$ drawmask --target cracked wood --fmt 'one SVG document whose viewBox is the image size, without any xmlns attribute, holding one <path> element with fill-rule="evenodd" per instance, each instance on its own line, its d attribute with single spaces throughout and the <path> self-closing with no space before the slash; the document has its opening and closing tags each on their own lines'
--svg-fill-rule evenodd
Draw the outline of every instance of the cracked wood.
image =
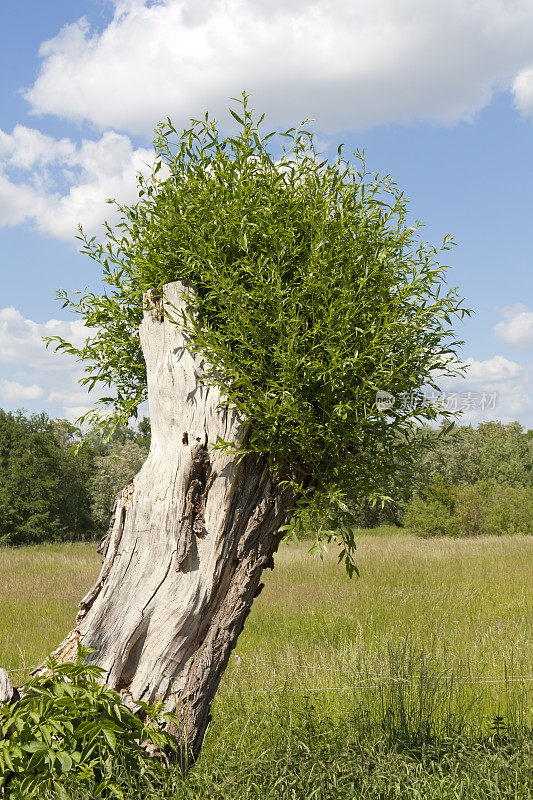
<svg viewBox="0 0 533 800">
<path fill-rule="evenodd" d="M 279 487 L 264 464 L 250 455 L 238 460 L 234 455 L 211 447 L 218 439 L 239 445 L 246 440 L 247 424 L 223 404 L 219 389 L 205 380 L 205 362 L 187 349 L 187 338 L 181 327 L 169 318 L 169 311 L 178 320 L 189 288 L 178 282 L 166 285 L 162 293 L 150 292 L 145 297 L 145 314 L 139 331 L 147 368 L 152 439 L 149 455 L 141 470 L 116 499 L 108 534 L 99 547 L 104 559 L 98 580 L 81 602 L 75 628 L 53 654 L 60 659 L 74 658 L 78 643 L 96 650 L 88 659 L 104 669 L 106 682 L 121 693 L 126 702 L 163 700 L 167 709 L 177 710 L 182 724 L 173 729 L 190 760 L 197 756 L 210 718 L 211 702 L 254 599 L 262 587 L 260 580 L 264 567 L 273 567 L 273 557 L 280 540 L 279 528 L 288 520 L 295 500 L 289 489 Z"/>
</svg>

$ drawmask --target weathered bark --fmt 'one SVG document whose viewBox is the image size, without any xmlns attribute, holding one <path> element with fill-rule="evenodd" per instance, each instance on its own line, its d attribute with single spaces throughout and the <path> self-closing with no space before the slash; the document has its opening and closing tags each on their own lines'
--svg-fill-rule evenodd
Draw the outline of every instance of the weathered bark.
<svg viewBox="0 0 533 800">
<path fill-rule="evenodd" d="M 14 695 L 14 690 L 8 674 L 6 670 L 0 667 L 0 705 L 7 703 L 11 701 Z"/>
<path fill-rule="evenodd" d="M 238 461 L 235 456 L 212 448 L 218 439 L 241 444 L 246 436 L 246 425 L 235 412 L 222 407 L 219 389 L 202 381 L 204 374 L 202 358 L 189 352 L 182 328 L 168 319 L 161 305 L 180 310 L 187 287 L 174 282 L 165 287 L 163 301 L 151 293 L 145 299 L 146 307 L 140 333 L 147 369 L 152 438 L 149 456 L 139 473 L 117 498 L 108 535 L 102 543 L 103 563 L 99 579 L 81 603 L 75 627 L 53 655 L 62 660 L 72 659 L 79 643 L 97 651 L 87 659 L 105 669 L 105 679 L 127 702 L 164 700 L 166 708 L 177 711 L 182 724 L 173 730 L 191 759 L 197 756 L 210 718 L 210 705 L 254 598 L 261 590 L 260 578 L 264 567 L 273 566 L 273 555 L 280 541 L 279 529 L 289 516 L 294 501 L 289 488 L 280 489 L 261 460 L 249 455 Z"/>
</svg>

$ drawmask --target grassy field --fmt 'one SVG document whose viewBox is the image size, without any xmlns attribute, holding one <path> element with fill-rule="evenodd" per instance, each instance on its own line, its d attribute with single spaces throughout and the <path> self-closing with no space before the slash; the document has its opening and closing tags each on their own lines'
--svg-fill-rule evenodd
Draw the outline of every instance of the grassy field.
<svg viewBox="0 0 533 800">
<path fill-rule="evenodd" d="M 0 665 L 9 670 L 21 670 L 35 666 L 53 649 L 57 646 L 63 637 L 73 626 L 77 604 L 91 586 L 99 571 L 100 560 L 94 544 L 79 544 L 43 545 L 29 547 L 0 549 Z M 23 679 L 28 672 L 17 672 L 17 680 Z"/>
<path fill-rule="evenodd" d="M 533 683 L 520 677 L 532 674 L 533 574 L 533 538 L 422 539 L 388 531 L 358 536 L 360 578 L 349 580 L 337 563 L 334 547 L 321 559 L 309 557 L 304 543 L 280 548 L 274 572 L 266 574 L 264 591 L 257 600 L 219 690 L 202 757 L 187 777 L 169 773 L 168 785 L 139 793 L 132 788 L 129 797 L 212 798 L 428 798 L 530 798 L 531 741 L 528 731 L 528 700 Z M 99 564 L 94 545 L 62 545 L 0 551 L 0 664 L 15 671 L 39 662 L 71 627 L 76 604 L 96 576 Z M 90 796 L 72 787 L 71 798 Z"/>
</svg>

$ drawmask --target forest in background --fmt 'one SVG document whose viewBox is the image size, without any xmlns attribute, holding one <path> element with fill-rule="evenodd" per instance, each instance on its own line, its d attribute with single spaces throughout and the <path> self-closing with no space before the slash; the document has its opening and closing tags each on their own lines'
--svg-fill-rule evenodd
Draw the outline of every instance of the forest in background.
<svg viewBox="0 0 533 800">
<path fill-rule="evenodd" d="M 65 419 L 51 419 L 45 413 L 26 415 L 22 411 L 6 412 L 0 409 L 0 544 L 18 545 L 54 541 L 82 540 L 97 537 L 107 529 L 114 497 L 131 479 L 140 468 L 148 453 L 150 440 L 150 422 L 144 418 L 136 428 L 122 428 L 108 441 L 93 431 L 83 432 Z"/>
<path fill-rule="evenodd" d="M 7 412 L 0 409 L 0 544 L 18 545 L 51 541 L 81 540 L 98 537 L 106 530 L 114 497 L 139 470 L 150 448 L 150 419 L 144 418 L 135 429 L 130 427 L 119 430 L 107 441 L 93 431 L 82 431 L 67 420 L 49 418 L 45 413 L 26 415 L 23 411 Z M 351 503 L 355 523 L 366 529 L 382 524 L 403 525 L 422 535 L 533 534 L 533 430 L 525 431 L 519 423 L 486 422 L 476 426 L 457 426 L 454 431 L 439 439 L 434 450 L 424 450 L 416 465 L 400 465 L 405 496 L 382 509 L 364 500 Z M 420 434 L 436 436 L 438 432 L 425 428 Z"/>
<path fill-rule="evenodd" d="M 419 535 L 472 535 L 533 534 L 533 430 L 527 430 L 517 421 L 506 424 L 496 421 L 480 423 L 477 427 L 456 425 L 452 431 L 441 438 L 438 431 L 425 426 L 420 429 L 420 436 L 436 437 L 435 448 L 421 449 L 419 458 L 415 464 L 398 464 L 404 493 L 402 498 L 388 504 L 385 508 L 373 507 L 364 499 L 355 506 L 356 519 L 361 527 L 371 528 L 381 524 L 404 525 Z"/>
</svg>

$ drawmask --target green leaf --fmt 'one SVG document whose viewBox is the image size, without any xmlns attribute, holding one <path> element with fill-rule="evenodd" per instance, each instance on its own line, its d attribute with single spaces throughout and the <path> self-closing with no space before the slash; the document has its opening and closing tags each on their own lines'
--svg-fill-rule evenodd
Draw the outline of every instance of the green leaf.
<svg viewBox="0 0 533 800">
<path fill-rule="evenodd" d="M 61 766 L 62 771 L 65 773 L 69 772 L 73 766 L 73 759 L 70 754 L 64 751 L 59 751 L 56 753 L 56 757 Z"/>
<path fill-rule="evenodd" d="M 114 732 L 107 727 L 102 727 L 102 733 L 110 748 L 111 748 L 114 753 L 116 749 L 116 736 Z"/>
<path fill-rule="evenodd" d="M 243 126 L 245 125 L 245 123 L 243 119 L 232 109 L 230 109 L 230 112 L 231 114 L 237 122 Z"/>
<path fill-rule="evenodd" d="M 33 741 L 26 744 L 21 745 L 22 750 L 29 753 L 33 753 L 42 751 L 46 751 L 49 749 L 47 744 L 41 741 Z"/>
</svg>

